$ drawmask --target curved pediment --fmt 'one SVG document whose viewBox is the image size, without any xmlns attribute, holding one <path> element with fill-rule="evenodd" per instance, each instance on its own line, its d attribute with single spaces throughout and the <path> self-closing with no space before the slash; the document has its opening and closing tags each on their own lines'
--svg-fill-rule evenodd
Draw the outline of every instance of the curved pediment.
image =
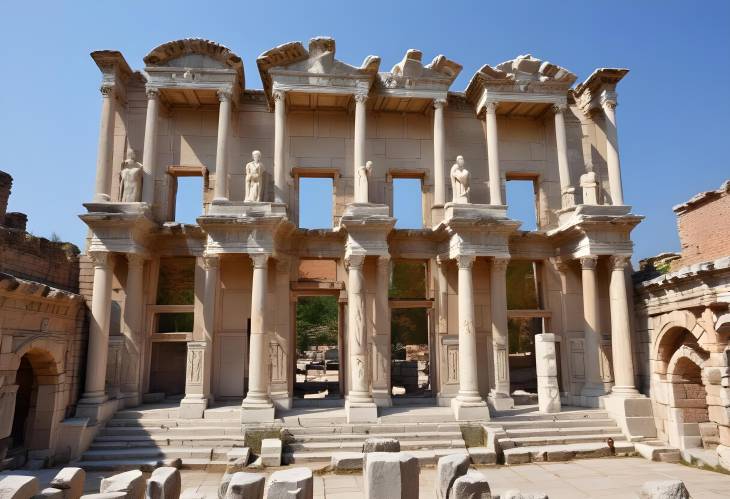
<svg viewBox="0 0 730 499">
<path fill-rule="evenodd" d="M 144 61 L 147 66 L 160 67 L 175 67 L 197 69 L 231 69 L 237 72 L 241 82 L 243 82 L 243 63 L 241 58 L 226 47 L 215 42 L 200 38 L 186 38 L 165 43 L 155 48 L 145 56 Z"/>
<path fill-rule="evenodd" d="M 438 55 L 427 65 L 422 64 L 422 51 L 415 49 L 409 49 L 400 62 L 393 66 L 390 72 L 379 73 L 378 86 L 383 89 L 392 90 L 401 89 L 419 91 L 417 90 L 448 91 L 449 87 L 457 77 L 462 69 L 461 65 L 447 58 L 443 55 Z"/>
</svg>

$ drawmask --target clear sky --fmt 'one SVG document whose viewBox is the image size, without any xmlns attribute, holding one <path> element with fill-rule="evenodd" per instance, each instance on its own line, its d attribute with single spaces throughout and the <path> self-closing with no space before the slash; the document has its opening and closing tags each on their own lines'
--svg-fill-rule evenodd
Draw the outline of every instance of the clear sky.
<svg viewBox="0 0 730 499">
<path fill-rule="evenodd" d="M 718 188 L 730 174 L 727 148 L 730 141 L 730 1 L 702 2 L 615 0 L 607 2 L 563 0 L 547 1 L 492 1 L 342 2 L 322 1 L 233 2 L 147 1 L 40 2 L 28 0 L 3 3 L 0 36 L 0 144 L 2 148 L 0 167 L 15 178 L 9 210 L 27 212 L 32 233 L 48 237 L 53 233 L 81 245 L 86 229 L 76 216 L 83 211 L 81 203 L 92 198 L 101 100 L 99 91 L 100 73 L 88 54 L 95 49 L 120 49 L 133 69 L 141 68 L 143 55 L 162 42 L 187 37 L 205 37 L 225 44 L 244 59 L 247 88 L 262 88 L 254 60 L 261 52 L 285 42 L 325 34 L 336 38 L 338 59 L 358 65 L 369 54 L 379 55 L 386 70 L 399 61 L 408 48 L 422 49 L 425 61 L 442 52 L 465 67 L 451 89 L 463 90 L 472 74 L 484 63 L 495 64 L 527 52 L 572 70 L 582 82 L 596 67 L 626 67 L 632 71 L 619 86 L 618 122 L 625 200 L 647 219 L 634 231 L 637 258 L 679 249 L 673 207 L 701 191 Z"/>
</svg>

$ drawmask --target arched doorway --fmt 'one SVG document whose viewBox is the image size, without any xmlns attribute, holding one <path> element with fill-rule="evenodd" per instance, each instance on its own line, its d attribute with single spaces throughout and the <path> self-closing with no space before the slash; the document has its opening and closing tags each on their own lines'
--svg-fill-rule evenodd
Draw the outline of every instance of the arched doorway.
<svg viewBox="0 0 730 499">
<path fill-rule="evenodd" d="M 669 383 L 669 406 L 667 427 L 670 444 L 677 446 L 681 449 L 703 448 L 700 426 L 710 422 L 707 400 L 707 395 L 703 380 L 702 371 L 704 365 L 703 350 L 696 351 L 697 345 L 684 345 L 678 348 L 672 356 L 668 366 L 667 375 Z"/>
<path fill-rule="evenodd" d="M 17 449 L 22 449 L 26 444 L 26 440 L 28 429 L 28 417 L 31 413 L 32 405 L 35 400 L 35 393 L 37 390 L 37 383 L 34 375 L 32 366 L 26 355 L 21 358 L 20 365 L 16 373 L 16 383 L 18 387 L 16 394 L 15 409 L 13 419 L 11 434 L 10 450 L 11 454 L 15 453 Z"/>
</svg>

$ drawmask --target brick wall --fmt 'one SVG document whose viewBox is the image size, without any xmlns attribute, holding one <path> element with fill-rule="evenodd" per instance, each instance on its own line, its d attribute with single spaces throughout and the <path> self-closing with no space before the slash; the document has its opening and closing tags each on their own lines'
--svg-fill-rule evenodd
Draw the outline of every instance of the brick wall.
<svg viewBox="0 0 730 499">
<path fill-rule="evenodd" d="M 726 181 L 720 189 L 699 194 L 686 203 L 674 208 L 678 219 L 678 228 L 681 245 L 681 258 L 672 262 L 672 270 L 702 262 L 712 261 L 723 257 L 730 256 L 730 218 L 730 181 Z"/>
</svg>

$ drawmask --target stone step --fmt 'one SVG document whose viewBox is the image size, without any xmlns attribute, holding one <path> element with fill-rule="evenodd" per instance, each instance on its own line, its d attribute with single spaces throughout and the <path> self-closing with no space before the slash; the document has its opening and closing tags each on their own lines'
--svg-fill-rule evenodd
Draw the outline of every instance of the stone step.
<svg viewBox="0 0 730 499">
<path fill-rule="evenodd" d="M 311 452 L 315 453 L 327 451 L 328 452 L 359 452 L 362 448 L 364 441 L 353 441 L 339 442 L 335 441 L 327 442 L 315 442 L 293 443 L 287 444 L 288 450 L 297 453 Z M 413 450 L 423 450 L 448 448 L 457 449 L 465 449 L 465 444 L 462 438 L 451 440 L 408 440 L 400 442 L 401 451 L 407 452 Z"/>
<path fill-rule="evenodd" d="M 558 436 L 562 435 L 567 436 L 597 434 L 620 433 L 620 428 L 614 424 L 609 426 L 565 427 L 543 428 L 515 428 L 505 429 L 508 437 L 513 438 L 527 437 L 550 436 Z"/>
<path fill-rule="evenodd" d="M 135 419 L 131 418 L 127 419 L 124 418 L 120 419 L 113 418 L 106 423 L 106 427 L 133 427 L 140 428 L 169 427 L 185 428 L 194 427 L 243 427 L 239 418 L 235 420 L 197 419 Z"/>
<path fill-rule="evenodd" d="M 98 436 L 94 442 L 130 442 L 132 446 L 144 447 L 142 443 L 147 442 L 159 446 L 206 446 L 210 447 L 219 446 L 241 446 L 244 441 L 244 435 L 207 435 L 197 436 L 171 437 L 166 435 L 126 436 L 110 435 L 112 436 Z"/>
<path fill-rule="evenodd" d="M 104 428 L 100 431 L 100 435 L 109 436 L 113 435 L 124 436 L 135 436 L 164 434 L 177 437 L 201 435 L 242 435 L 244 430 L 241 426 L 235 427 L 154 427 L 142 428 L 121 426 L 123 427 L 108 427 Z"/>
<path fill-rule="evenodd" d="M 146 472 L 150 472 L 156 468 L 162 465 L 160 460 L 152 459 L 121 459 L 119 460 L 101 460 L 77 462 L 77 464 L 87 472 L 96 471 L 115 471 L 119 472 L 139 469 Z M 219 471 L 225 468 L 225 463 L 208 459 L 194 458 L 182 459 L 182 469 L 189 470 L 212 470 Z"/>
<path fill-rule="evenodd" d="M 610 419 L 609 415 L 606 411 L 594 409 L 586 409 L 588 410 L 572 411 L 551 414 L 539 413 L 517 414 L 494 413 L 490 422 L 497 423 L 504 421 L 518 422 L 525 421 L 571 421 L 587 419 Z"/>
<path fill-rule="evenodd" d="M 214 449 L 210 447 L 188 447 L 184 448 L 176 447 L 167 447 L 163 449 L 159 448 L 141 448 L 119 449 L 99 449 L 89 450 L 83 453 L 81 461 L 103 461 L 158 458 L 158 459 L 181 458 L 190 458 L 211 459 Z"/>
<path fill-rule="evenodd" d="M 537 436 L 531 437 L 509 438 L 499 439 L 500 445 L 511 443 L 518 447 L 533 446 L 544 446 L 553 445 L 576 444 L 586 442 L 606 442 L 607 438 L 612 438 L 615 442 L 627 440 L 621 432 L 617 433 L 599 434 L 577 435 Z"/>
<path fill-rule="evenodd" d="M 605 457 L 612 455 L 610 448 L 605 442 L 591 442 L 587 443 L 577 443 L 561 445 L 545 445 L 518 447 L 503 450 L 505 464 L 520 464 L 532 462 L 559 461 L 566 461 L 574 459 Z M 615 454 L 619 456 L 634 455 L 635 453 L 633 444 L 625 441 L 617 441 L 615 444 Z"/>
<path fill-rule="evenodd" d="M 319 463 L 323 465 L 329 465 L 331 462 L 332 454 L 337 452 L 318 451 L 320 452 L 289 452 L 283 453 L 282 458 L 283 463 L 288 464 Z M 412 450 L 406 451 L 417 458 L 421 466 L 433 466 L 437 464 L 439 458 L 446 455 L 460 453 L 467 453 L 466 448 L 458 448 L 454 449 L 448 448 L 442 449 L 432 449 Z"/>
<path fill-rule="evenodd" d="M 588 419 L 566 420 L 544 421 L 521 421 L 503 420 L 499 421 L 493 420 L 483 425 L 490 427 L 501 427 L 507 430 L 514 428 L 571 428 L 595 426 L 616 426 L 615 420 L 608 418 L 586 418 Z"/>
<path fill-rule="evenodd" d="M 380 435 L 386 433 L 408 433 L 431 432 L 447 432 L 460 431 L 461 426 L 457 423 L 412 423 L 406 424 L 348 424 L 329 426 L 287 426 L 286 431 L 293 435 L 320 434 L 376 434 Z"/>
<path fill-rule="evenodd" d="M 394 438 L 400 441 L 438 439 L 436 440 L 453 439 L 462 439 L 462 434 L 459 430 L 452 432 L 429 432 L 407 433 L 378 433 L 377 438 Z M 303 435 L 297 435 L 293 436 L 295 442 L 299 443 L 308 442 L 329 442 L 352 441 L 363 442 L 372 435 L 367 434 L 305 434 Z"/>
</svg>

